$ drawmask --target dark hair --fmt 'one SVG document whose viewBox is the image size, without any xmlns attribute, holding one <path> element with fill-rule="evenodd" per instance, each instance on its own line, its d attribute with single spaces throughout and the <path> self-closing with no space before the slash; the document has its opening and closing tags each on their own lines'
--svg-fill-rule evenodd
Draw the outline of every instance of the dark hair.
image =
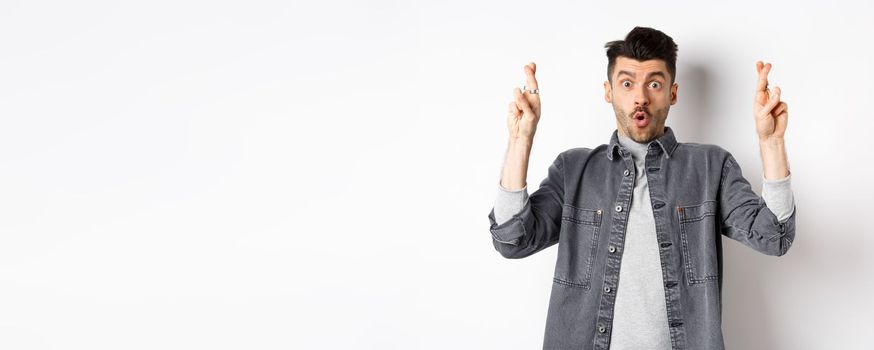
<svg viewBox="0 0 874 350">
<path fill-rule="evenodd" d="M 671 83 L 675 82 L 676 72 L 676 58 L 677 46 L 671 37 L 658 30 L 651 28 L 638 26 L 632 29 L 627 35 L 624 40 L 619 40 L 608 42 L 605 46 L 608 59 L 608 79 L 612 84 L 612 75 L 617 57 L 621 56 L 640 61 L 644 61 L 652 59 L 660 59 L 665 62 L 668 71 L 671 77 Z"/>
</svg>

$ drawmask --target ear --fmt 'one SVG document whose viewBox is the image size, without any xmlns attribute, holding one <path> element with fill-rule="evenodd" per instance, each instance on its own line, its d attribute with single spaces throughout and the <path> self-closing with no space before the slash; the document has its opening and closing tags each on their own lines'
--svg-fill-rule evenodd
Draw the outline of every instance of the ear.
<svg viewBox="0 0 874 350">
<path fill-rule="evenodd" d="M 611 86 L 609 81 L 605 81 L 604 84 L 605 95 L 604 97 L 606 102 L 608 103 L 612 103 L 612 95 Z"/>
<path fill-rule="evenodd" d="M 674 105 L 677 101 L 677 95 L 678 85 L 677 83 L 673 83 L 671 89 L 671 103 L 669 104 Z"/>
</svg>

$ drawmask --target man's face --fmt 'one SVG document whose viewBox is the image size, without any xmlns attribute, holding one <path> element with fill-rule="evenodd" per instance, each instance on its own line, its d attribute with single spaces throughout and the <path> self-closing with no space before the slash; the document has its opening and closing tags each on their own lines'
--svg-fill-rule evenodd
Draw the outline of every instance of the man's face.
<svg viewBox="0 0 874 350">
<path fill-rule="evenodd" d="M 612 84 L 609 80 L 604 82 L 605 92 L 605 100 L 613 106 L 617 122 L 617 128 L 619 133 L 639 143 L 645 143 L 655 139 L 664 133 L 664 127 L 670 106 L 676 103 L 678 86 L 675 82 L 669 86 L 671 78 L 664 61 L 657 59 L 640 61 L 620 56 L 616 60 L 612 76 Z"/>
</svg>

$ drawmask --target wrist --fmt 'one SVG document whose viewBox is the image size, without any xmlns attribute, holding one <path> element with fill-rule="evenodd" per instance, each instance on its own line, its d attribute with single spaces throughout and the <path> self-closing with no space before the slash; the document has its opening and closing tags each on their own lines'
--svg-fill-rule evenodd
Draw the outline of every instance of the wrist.
<svg viewBox="0 0 874 350">
<path fill-rule="evenodd" d="M 763 166 L 763 175 L 766 180 L 776 180 L 784 178 L 789 174 L 788 158 L 786 154 L 786 148 L 784 143 L 782 137 L 773 137 L 760 140 L 760 150 Z"/>
<path fill-rule="evenodd" d="M 533 145 L 533 140 L 528 138 L 522 137 L 516 138 L 510 138 L 508 143 L 509 149 L 517 151 L 521 151 L 530 152 Z"/>
<path fill-rule="evenodd" d="M 768 147 L 779 146 L 784 144 L 784 137 L 782 136 L 772 136 L 768 137 L 759 137 L 759 142 L 760 146 L 764 147 Z"/>
</svg>

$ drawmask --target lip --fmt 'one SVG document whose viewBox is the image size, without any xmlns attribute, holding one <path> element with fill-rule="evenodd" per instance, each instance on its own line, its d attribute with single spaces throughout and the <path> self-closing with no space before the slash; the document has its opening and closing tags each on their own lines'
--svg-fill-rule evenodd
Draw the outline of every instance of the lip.
<svg viewBox="0 0 874 350">
<path fill-rule="evenodd" d="M 647 113 L 643 112 L 638 112 L 634 114 L 632 118 L 634 123 L 637 127 L 644 128 L 648 126 L 651 120 L 651 118 Z M 640 116 L 643 116 L 643 118 L 639 119 Z"/>
</svg>

